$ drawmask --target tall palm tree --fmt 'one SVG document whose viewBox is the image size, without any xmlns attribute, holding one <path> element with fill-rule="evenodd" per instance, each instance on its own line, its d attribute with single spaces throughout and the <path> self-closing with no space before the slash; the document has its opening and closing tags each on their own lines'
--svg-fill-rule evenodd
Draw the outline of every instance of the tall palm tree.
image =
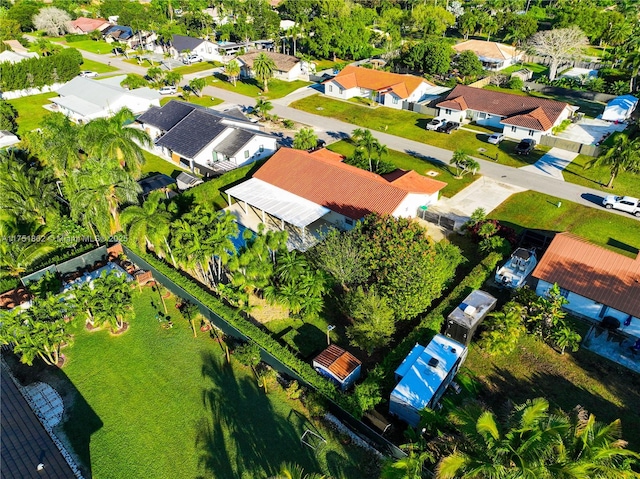
<svg viewBox="0 0 640 479">
<path fill-rule="evenodd" d="M 51 168 L 56 178 L 63 180 L 75 170 L 81 166 L 83 156 L 80 151 L 79 138 L 81 128 L 61 113 L 53 113 L 44 117 L 40 124 L 39 132 L 35 131 L 26 133 L 23 142 L 32 155 L 36 156 L 42 164 Z"/>
<path fill-rule="evenodd" d="M 268 56 L 264 53 L 260 53 L 254 60 L 252 68 L 256 77 L 262 83 L 264 92 L 268 92 L 268 82 L 273 76 L 274 71 L 276 70 L 276 66 L 273 60 Z"/>
<path fill-rule="evenodd" d="M 121 230 L 119 207 L 125 204 L 137 203 L 141 188 L 128 172 L 112 164 L 105 164 L 93 159 L 88 159 L 84 168 L 73 177 L 73 194 L 70 199 L 71 212 L 74 219 L 80 220 L 93 231 L 94 238 L 98 241 L 94 227 L 105 238 Z"/>
<path fill-rule="evenodd" d="M 164 201 L 164 194 L 160 191 L 154 191 L 147 197 L 142 206 L 134 205 L 129 206 L 123 210 L 120 217 L 121 223 L 127 232 L 129 239 L 137 244 L 142 251 L 148 248 L 154 250 L 159 256 L 163 256 L 166 246 L 170 230 L 171 216 Z"/>
<path fill-rule="evenodd" d="M 128 172 L 132 173 L 136 179 L 140 176 L 141 168 L 145 161 L 143 151 L 140 145 L 149 146 L 153 143 L 148 133 L 142 130 L 127 127 L 129 124 L 135 121 L 135 116 L 129 108 L 123 108 L 110 118 L 101 118 L 93 120 L 84 126 L 81 140 L 83 145 L 83 149 L 88 153 L 90 157 L 106 159 L 114 161 Z"/>
<path fill-rule="evenodd" d="M 372 157 L 373 153 L 379 150 L 382 146 L 378 140 L 373 135 L 370 130 L 358 128 L 354 130 L 351 136 L 354 141 L 356 148 L 365 153 L 369 166 L 369 171 L 373 171 L 372 164 Z"/>
<path fill-rule="evenodd" d="M 610 178 L 606 188 L 613 188 L 613 183 L 618 174 L 622 172 L 640 173 L 640 138 L 631 140 L 627 133 L 621 132 L 615 136 L 612 146 L 608 148 L 604 155 L 599 156 L 585 165 L 585 169 L 594 166 L 608 166 L 610 169 Z"/>
<path fill-rule="evenodd" d="M 56 200 L 56 187 L 51 178 L 47 177 L 45 171 L 30 167 L 16 158 L 13 151 L 9 152 L 3 151 L 0 155 L 0 197 L 0 207 L 4 212 L 21 221 L 35 222 L 43 226 L 50 218 L 59 216 L 59 204 Z"/>
<path fill-rule="evenodd" d="M 166 73 L 164 80 L 167 84 L 175 86 L 181 81 L 183 77 L 180 73 L 174 71 L 170 71 Z"/>
<path fill-rule="evenodd" d="M 190 90 L 196 93 L 198 97 L 202 97 L 202 92 L 204 88 L 206 85 L 206 80 L 203 78 L 195 78 L 189 81 L 189 86 Z"/>
<path fill-rule="evenodd" d="M 123 275 L 112 272 L 108 274 L 104 272 L 101 277 L 94 281 L 94 287 L 99 290 L 99 300 L 94 311 L 94 320 L 97 325 L 107 324 L 114 332 L 124 327 L 126 321 L 131 319 L 134 315 L 132 300 L 131 286 Z"/>
<path fill-rule="evenodd" d="M 224 68 L 224 72 L 227 77 L 232 84 L 236 86 L 237 79 L 240 73 L 240 65 L 236 60 L 232 60 L 226 64 Z"/>
</svg>

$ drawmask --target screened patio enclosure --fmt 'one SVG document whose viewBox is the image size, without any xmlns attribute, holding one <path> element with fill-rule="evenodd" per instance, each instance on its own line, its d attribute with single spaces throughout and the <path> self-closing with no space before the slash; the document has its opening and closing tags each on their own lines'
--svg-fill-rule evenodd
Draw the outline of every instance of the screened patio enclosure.
<svg viewBox="0 0 640 479">
<path fill-rule="evenodd" d="M 318 241 L 319 232 L 332 226 L 327 222 L 321 219 L 332 211 L 327 208 L 256 178 L 252 178 L 225 191 L 230 205 L 229 209 L 244 226 L 256 230 L 259 223 L 263 223 L 267 228 L 278 229 L 289 232 L 289 246 L 293 249 L 297 249 L 303 251 L 314 245 Z M 232 198 L 236 200 L 237 204 L 232 204 Z"/>
</svg>

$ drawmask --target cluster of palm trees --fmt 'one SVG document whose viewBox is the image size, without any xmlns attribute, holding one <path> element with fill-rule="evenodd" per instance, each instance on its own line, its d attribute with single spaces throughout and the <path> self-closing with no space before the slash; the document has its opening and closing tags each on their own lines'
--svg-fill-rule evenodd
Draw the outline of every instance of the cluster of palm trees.
<svg viewBox="0 0 640 479">
<path fill-rule="evenodd" d="M 1 218 L 0 229 L 5 237 L 26 239 L 23 241 L 5 241 L 1 243 L 3 272 L 17 276 L 35 263 L 38 259 L 60 246 L 56 238 L 70 242 L 69 237 L 78 233 L 78 229 L 99 243 L 101 238 L 106 238 L 121 230 L 119 211 L 123 205 L 137 203 L 141 189 L 136 181 L 140 176 L 145 159 L 141 145 L 151 145 L 149 134 L 141 130 L 127 127 L 135 118 L 132 112 L 125 108 L 116 113 L 113 117 L 96 119 L 83 125 L 75 124 L 62 114 L 55 113 L 45 117 L 38 130 L 25 134 L 21 150 L 4 151 L 0 155 L 0 183 L 3 193 L 0 197 Z M 81 228 L 68 224 L 67 218 L 72 218 Z"/>
<path fill-rule="evenodd" d="M 361 167 L 360 163 L 363 159 L 368 165 L 368 170 L 374 172 L 382 174 L 388 172 L 389 166 L 382 161 L 382 156 L 389 153 L 387 146 L 380 143 L 373 135 L 370 130 L 358 128 L 352 132 L 351 138 L 356 148 L 353 160 L 355 166 Z M 373 162 L 373 155 L 375 154 L 377 158 L 375 164 Z M 393 166 L 392 170 L 396 168 Z"/>
<path fill-rule="evenodd" d="M 114 332 L 125 328 L 125 322 L 133 316 L 131 293 L 131 287 L 122 274 L 104 272 L 100 278 L 64 293 L 41 287 L 42 283 L 49 280 L 46 276 L 29 288 L 34 297 L 27 309 L 18 308 L 8 311 L 3 311 L 0 317 L 0 344 L 13 346 L 13 352 L 20 356 L 20 361 L 31 366 L 38 357 L 48 365 L 58 365 L 61 360 L 61 349 L 72 343 L 73 337 L 69 330 L 70 323 L 77 318 L 84 316 L 91 327 L 107 326 Z"/>
<path fill-rule="evenodd" d="M 441 479 L 467 478 L 471 479 L 552 478 L 583 479 L 634 478 L 639 476 L 632 469 L 640 455 L 625 448 L 626 442 L 621 439 L 621 424 L 619 419 L 605 425 L 596 421 L 595 417 L 579 407 L 568 413 L 560 410 L 551 411 L 547 399 L 537 398 L 515 406 L 507 417 L 500 419 L 492 412 L 475 403 L 449 413 L 449 421 L 454 428 L 446 432 L 441 432 L 439 438 L 429 444 L 422 436 L 411 445 L 409 457 L 386 465 L 382 477 L 388 479 L 422 479 L 426 464 L 436 464 L 434 478 Z"/>
</svg>

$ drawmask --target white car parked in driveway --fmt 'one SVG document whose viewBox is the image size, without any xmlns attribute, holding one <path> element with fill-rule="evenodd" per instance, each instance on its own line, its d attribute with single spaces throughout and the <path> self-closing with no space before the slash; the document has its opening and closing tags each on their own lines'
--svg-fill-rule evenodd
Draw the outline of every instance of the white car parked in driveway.
<svg viewBox="0 0 640 479">
<path fill-rule="evenodd" d="M 613 195 L 608 195 L 603 201 L 603 206 L 608 209 L 615 209 L 627 212 L 632 214 L 640 218 L 640 201 L 639 199 L 627 196 L 622 197 Z"/>
<path fill-rule="evenodd" d="M 98 73 L 97 72 L 89 71 L 81 71 L 79 74 L 79 76 L 87 78 L 92 78 L 97 77 Z"/>
<path fill-rule="evenodd" d="M 487 141 L 491 144 L 496 144 L 496 145 L 500 143 L 504 140 L 504 135 L 501 133 L 495 133 L 491 135 L 490 135 Z"/>
<path fill-rule="evenodd" d="M 177 93 L 177 87 L 172 85 L 168 85 L 170 86 L 164 86 L 159 89 L 159 93 L 162 95 L 175 94 Z"/>
<path fill-rule="evenodd" d="M 188 64 L 196 63 L 198 62 L 202 62 L 203 60 L 204 59 L 200 56 L 195 54 L 186 57 L 183 59 L 183 63 Z"/>
<path fill-rule="evenodd" d="M 428 122 L 425 129 L 430 130 L 437 130 L 438 128 L 446 123 L 446 119 L 437 117 Z"/>
</svg>

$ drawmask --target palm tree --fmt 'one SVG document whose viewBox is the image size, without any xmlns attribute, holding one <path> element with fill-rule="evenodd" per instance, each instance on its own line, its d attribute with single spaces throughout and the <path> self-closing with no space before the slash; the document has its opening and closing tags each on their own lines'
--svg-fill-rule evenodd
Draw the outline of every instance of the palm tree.
<svg viewBox="0 0 640 479">
<path fill-rule="evenodd" d="M 99 300 L 94 311 L 94 318 L 97 325 L 107 324 L 114 332 L 124 328 L 126 320 L 130 320 L 134 315 L 132 304 L 131 286 L 127 281 L 125 276 L 117 273 L 112 272 L 108 274 L 104 272 L 99 279 L 94 281 L 94 286 L 99 292 Z"/>
<path fill-rule="evenodd" d="M 376 138 L 372 134 L 370 130 L 357 128 L 353 131 L 352 136 L 357 149 L 365 153 L 369 166 L 369 171 L 373 171 L 371 158 L 374 152 L 378 151 L 382 146 Z"/>
<path fill-rule="evenodd" d="M 304 469 L 300 465 L 292 463 L 284 463 L 281 467 L 279 473 L 276 475 L 271 477 L 270 479 L 326 479 L 326 476 L 321 474 L 315 473 L 305 473 Z"/>
<path fill-rule="evenodd" d="M 224 70 L 225 74 L 229 80 L 235 87 L 237 79 L 240 73 L 240 65 L 236 60 L 232 60 L 226 64 Z"/>
<path fill-rule="evenodd" d="M 166 239 L 169 235 L 171 220 L 171 214 L 167 211 L 167 207 L 164 201 L 164 194 L 160 191 L 154 191 L 147 197 L 142 206 L 134 205 L 129 206 L 123 210 L 120 217 L 121 223 L 127 232 L 129 240 L 135 242 L 143 252 L 147 248 L 156 251 L 160 257 L 165 249 L 166 244 Z"/>
<path fill-rule="evenodd" d="M 80 127 L 71 121 L 64 115 L 60 113 L 53 113 L 44 117 L 40 124 L 40 131 L 27 132 L 23 141 L 30 153 L 38 158 L 43 165 L 52 168 L 55 177 L 63 180 L 75 170 L 81 166 L 82 160 L 79 143 Z"/>
<path fill-rule="evenodd" d="M 614 137 L 612 146 L 608 148 L 604 155 L 600 156 L 586 164 L 584 168 L 589 168 L 593 166 L 608 166 L 610 169 L 610 178 L 606 188 L 612 188 L 614 180 L 621 172 L 640 173 L 640 138 L 631 140 L 627 133 L 621 132 Z"/>
<path fill-rule="evenodd" d="M 39 260 L 55 249 L 54 243 L 49 241 L 39 241 L 27 242 L 16 240 L 12 241 L 8 240 L 0 241 L 0 268 L 9 275 L 17 278 L 33 265 Z M 33 237 L 46 239 L 48 232 L 45 226 L 32 223 L 25 223 L 18 220 L 19 219 L 0 219 L 0 237 L 7 238 Z"/>
<path fill-rule="evenodd" d="M 109 163 L 105 164 L 90 158 L 82 170 L 74 176 L 72 186 L 74 193 L 70 199 L 71 213 L 73 218 L 81 221 L 91 229 L 97 243 L 98 239 L 93 227 L 105 238 L 121 230 L 119 207 L 124 204 L 134 203 L 138 202 L 138 196 L 142 191 L 140 185 L 125 171 Z"/>
<path fill-rule="evenodd" d="M 135 116 L 129 108 L 123 108 L 110 118 L 101 118 L 93 120 L 84 127 L 82 138 L 83 148 L 91 157 L 113 160 L 127 171 L 132 173 L 136 178 L 140 176 L 141 168 L 145 161 L 143 151 L 140 145 L 149 146 L 153 143 L 148 133 L 143 130 L 128 127 L 129 124 L 135 121 Z"/>
<path fill-rule="evenodd" d="M 318 138 L 316 134 L 312 128 L 303 128 L 296 133 L 293 142 L 293 148 L 303 150 L 308 150 L 316 147 L 318 142 Z"/>
<path fill-rule="evenodd" d="M 202 97 L 202 91 L 206 85 L 206 80 L 203 78 L 193 78 L 189 83 L 189 88 L 199 96 L 197 97 Z"/>
<path fill-rule="evenodd" d="M 377 156 L 376 168 L 376 172 L 379 172 L 380 161 L 382 160 L 382 156 L 388 154 L 389 152 L 388 147 L 379 143 L 378 144 L 375 148 L 375 152 Z"/>
<path fill-rule="evenodd" d="M 458 149 L 454 153 L 449 163 L 456 166 L 456 178 L 462 178 L 465 174 L 470 173 L 475 174 L 480 167 L 479 163 L 472 158 L 463 151 L 465 150 Z"/>
<path fill-rule="evenodd" d="M 276 65 L 272 59 L 264 53 L 260 53 L 254 60 L 252 69 L 253 69 L 255 76 L 259 79 L 263 86 L 263 91 L 268 93 L 268 82 L 270 78 L 272 78 L 273 74 L 276 69 Z"/>
<path fill-rule="evenodd" d="M 147 75 L 146 75 L 154 84 L 158 84 L 162 81 L 164 74 L 163 70 L 159 67 L 152 67 L 147 70 Z"/>
<path fill-rule="evenodd" d="M 95 316 L 94 312 L 100 308 L 102 292 L 100 288 L 95 287 L 95 282 L 93 288 L 89 283 L 85 283 L 80 287 L 74 289 L 72 293 L 76 300 L 78 305 L 78 308 L 86 313 L 86 322 L 92 326 L 95 326 Z"/>
<path fill-rule="evenodd" d="M 181 81 L 183 77 L 180 73 L 174 71 L 170 71 L 166 73 L 164 80 L 167 84 L 175 86 L 177 84 Z"/>
<path fill-rule="evenodd" d="M 256 101 L 256 105 L 254 106 L 254 110 L 260 117 L 263 121 L 266 120 L 268 112 L 273 109 L 273 104 L 267 100 L 261 98 Z"/>
<path fill-rule="evenodd" d="M 555 329 L 552 333 L 552 339 L 559 348 L 561 348 L 561 354 L 564 354 L 566 348 L 569 347 L 574 353 L 578 350 L 581 339 L 581 335 L 576 332 L 565 324 L 563 323 L 559 328 Z"/>
<path fill-rule="evenodd" d="M 43 226 L 50 218 L 59 216 L 59 204 L 56 200 L 56 187 L 54 182 L 46 176 L 45 171 L 39 170 L 34 167 L 30 167 L 16 158 L 14 152 L 3 151 L 0 155 L 0 197 L 0 209 L 14 218 L 27 222 L 35 222 Z"/>
</svg>

